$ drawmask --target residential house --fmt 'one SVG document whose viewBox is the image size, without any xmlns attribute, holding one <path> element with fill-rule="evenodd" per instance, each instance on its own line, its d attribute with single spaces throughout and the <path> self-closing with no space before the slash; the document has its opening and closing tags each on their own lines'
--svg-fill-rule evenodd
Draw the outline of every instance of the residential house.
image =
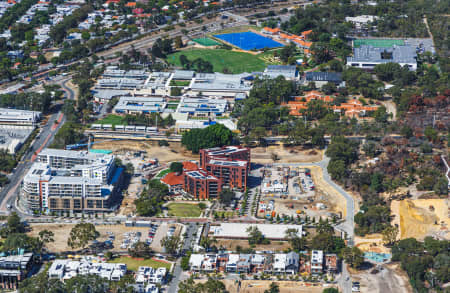
<svg viewBox="0 0 450 293">
<path fill-rule="evenodd" d="M 319 250 L 313 250 L 311 253 L 311 270 L 310 270 L 312 275 L 317 275 L 322 273 L 323 271 L 323 262 L 324 260 L 323 255 L 323 251 Z"/>
<path fill-rule="evenodd" d="M 275 254 L 274 256 L 273 267 L 273 273 L 280 274 L 294 274 L 298 273 L 299 267 L 299 256 L 298 254 L 294 252 L 289 252 L 291 253 L 283 254 Z"/>
<path fill-rule="evenodd" d="M 335 254 L 326 254 L 325 257 L 325 265 L 327 272 L 332 273 L 336 273 L 338 269 L 337 266 L 337 255 Z"/>
<path fill-rule="evenodd" d="M 266 261 L 266 256 L 262 254 L 253 254 L 250 261 L 251 263 L 252 272 L 254 273 L 263 272 L 265 267 Z"/>
<path fill-rule="evenodd" d="M 250 262 L 252 255 L 250 254 L 240 254 L 239 256 L 239 260 L 237 263 L 237 272 L 242 273 L 249 273 L 251 268 L 251 262 Z"/>
<path fill-rule="evenodd" d="M 226 264 L 226 272 L 234 273 L 237 272 L 237 265 L 239 261 L 240 257 L 239 254 L 229 254 L 228 256 L 228 260 Z"/>
</svg>

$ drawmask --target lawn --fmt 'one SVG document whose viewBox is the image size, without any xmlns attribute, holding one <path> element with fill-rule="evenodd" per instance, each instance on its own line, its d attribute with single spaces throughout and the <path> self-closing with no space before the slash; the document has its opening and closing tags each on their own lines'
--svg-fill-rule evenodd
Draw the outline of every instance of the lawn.
<svg viewBox="0 0 450 293">
<path fill-rule="evenodd" d="M 213 46 L 220 45 L 220 43 L 212 39 L 208 38 L 196 38 L 198 39 L 193 39 L 193 41 L 201 45 L 206 46 Z"/>
<path fill-rule="evenodd" d="M 171 172 L 172 171 L 168 168 L 169 169 L 165 169 L 159 172 L 154 178 L 155 179 L 160 179 L 162 178 L 167 174 Z"/>
<path fill-rule="evenodd" d="M 191 81 L 183 80 L 171 80 L 170 85 L 171 86 L 181 86 L 179 87 L 189 86 L 189 85 Z"/>
<path fill-rule="evenodd" d="M 252 72 L 257 71 L 263 71 L 267 65 L 265 61 L 258 57 L 258 56 L 243 52 L 239 52 L 222 49 L 194 49 L 190 50 L 184 50 L 168 55 L 167 60 L 169 63 L 177 66 L 181 66 L 179 58 L 180 55 L 184 55 L 191 61 L 201 57 L 203 60 L 208 61 L 212 64 L 215 72 L 222 72 L 226 68 L 232 73 Z"/>
<path fill-rule="evenodd" d="M 95 124 L 104 124 L 121 125 L 125 125 L 124 117 L 117 115 L 111 114 L 95 122 Z"/>
<path fill-rule="evenodd" d="M 123 263 L 127 265 L 127 269 L 133 271 L 137 271 L 140 265 L 141 266 L 148 266 L 154 268 L 164 267 L 168 270 L 170 269 L 171 265 L 172 264 L 168 263 L 151 259 L 147 259 L 143 260 L 139 259 L 134 259 L 130 257 L 124 256 L 122 256 L 114 259 L 108 262 L 113 263 Z"/>
<path fill-rule="evenodd" d="M 201 214 L 201 210 L 198 204 L 180 203 L 171 203 L 167 205 L 169 215 L 172 215 L 178 217 L 199 217 Z"/>
</svg>

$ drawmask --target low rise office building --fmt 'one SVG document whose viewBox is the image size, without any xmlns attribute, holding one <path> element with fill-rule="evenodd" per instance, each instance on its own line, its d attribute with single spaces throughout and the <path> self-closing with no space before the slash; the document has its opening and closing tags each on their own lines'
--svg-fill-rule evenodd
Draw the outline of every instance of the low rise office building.
<svg viewBox="0 0 450 293">
<path fill-rule="evenodd" d="M 362 45 L 359 47 L 353 47 L 353 56 L 347 57 L 347 65 L 364 69 L 369 70 L 373 69 L 376 65 L 381 64 L 390 63 L 390 62 L 399 64 L 403 67 L 405 66 L 409 68 L 409 70 L 414 71 L 417 69 L 417 55 L 416 50 L 414 47 L 407 45 L 394 45 L 390 47 L 377 47 L 370 45 Z"/>
<path fill-rule="evenodd" d="M 0 124 L 17 125 L 35 125 L 40 122 L 41 117 L 41 113 L 36 111 L 21 110 L 13 109 L 0 108 Z"/>
</svg>

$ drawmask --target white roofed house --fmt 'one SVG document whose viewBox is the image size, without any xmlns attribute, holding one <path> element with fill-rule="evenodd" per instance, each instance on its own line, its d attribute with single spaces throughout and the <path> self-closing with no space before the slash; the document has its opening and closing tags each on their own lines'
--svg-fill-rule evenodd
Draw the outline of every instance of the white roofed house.
<svg viewBox="0 0 450 293">
<path fill-rule="evenodd" d="M 275 254 L 273 259 L 272 270 L 273 268 L 273 273 L 278 274 L 294 274 L 298 273 L 299 269 L 299 256 L 298 254 L 294 252 L 289 252 L 291 253 L 283 254 Z"/>
<path fill-rule="evenodd" d="M 203 254 L 191 254 L 189 261 L 189 266 L 192 271 L 200 271 L 202 270 L 202 266 L 203 260 L 204 259 Z"/>
<path fill-rule="evenodd" d="M 237 264 L 239 260 L 239 255 L 237 254 L 229 254 L 228 261 L 226 264 L 226 272 L 237 272 Z"/>
</svg>

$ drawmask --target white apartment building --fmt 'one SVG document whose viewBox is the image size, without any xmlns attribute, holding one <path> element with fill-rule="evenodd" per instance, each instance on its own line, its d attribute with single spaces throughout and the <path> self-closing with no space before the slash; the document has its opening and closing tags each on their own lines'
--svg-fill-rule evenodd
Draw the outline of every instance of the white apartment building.
<svg viewBox="0 0 450 293">
<path fill-rule="evenodd" d="M 37 156 L 37 162 L 33 164 L 31 168 L 23 179 L 22 190 L 22 202 L 26 208 L 32 211 L 51 212 L 63 212 L 67 211 L 80 212 L 99 212 L 111 210 L 119 185 L 122 169 L 115 167 L 113 155 L 93 154 L 85 152 L 49 149 L 45 149 Z"/>
</svg>

